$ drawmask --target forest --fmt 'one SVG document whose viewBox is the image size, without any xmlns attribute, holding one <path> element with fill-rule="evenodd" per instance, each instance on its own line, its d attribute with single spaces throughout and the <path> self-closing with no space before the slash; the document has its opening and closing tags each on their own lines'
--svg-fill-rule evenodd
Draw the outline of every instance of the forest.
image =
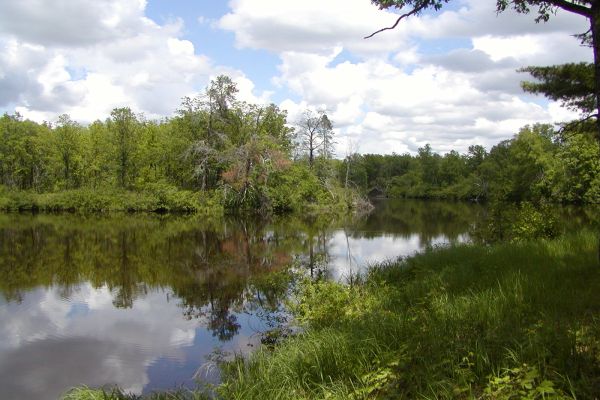
<svg viewBox="0 0 600 400">
<path fill-rule="evenodd" d="M 330 171 L 332 126 L 325 113 L 306 112 L 296 132 L 287 125 L 286 112 L 273 105 L 261 106 L 238 101 L 236 84 L 228 76 L 220 76 L 211 82 L 204 93 L 193 98 L 185 97 L 174 117 L 156 121 L 149 120 L 127 107 L 113 109 L 109 118 L 85 126 L 73 120 L 67 115 L 61 115 L 55 123 L 35 123 L 20 116 L 4 114 L 0 119 L 0 208 L 7 210 L 160 211 L 191 211 L 217 214 L 227 210 L 249 210 L 262 213 L 282 213 L 303 208 L 326 209 L 353 207 L 356 197 L 340 190 Z"/>
<path fill-rule="evenodd" d="M 550 125 L 536 124 L 524 127 L 511 139 L 505 140 L 492 147 L 489 152 L 481 145 L 471 145 L 465 155 L 454 151 L 441 155 L 434 153 L 429 145 L 419 148 L 418 155 L 402 154 L 382 155 L 376 154 L 354 155 L 344 160 L 344 164 L 350 163 L 350 181 L 362 191 L 390 197 L 457 199 L 476 201 L 490 200 L 515 202 L 544 200 L 561 203 L 600 203 L 600 165 L 598 145 L 593 136 L 593 126 L 579 128 L 577 132 L 559 132 Z"/>
</svg>

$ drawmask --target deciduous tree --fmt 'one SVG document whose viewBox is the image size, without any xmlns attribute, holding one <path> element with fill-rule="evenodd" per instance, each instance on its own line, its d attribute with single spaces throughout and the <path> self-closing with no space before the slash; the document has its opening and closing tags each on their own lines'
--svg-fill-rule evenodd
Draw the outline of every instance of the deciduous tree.
<svg viewBox="0 0 600 400">
<path fill-rule="evenodd" d="M 138 142 L 139 124 L 136 116 L 129 107 L 113 109 L 109 123 L 109 129 L 113 135 L 116 148 L 117 174 L 119 186 L 124 188 L 130 185 L 133 179 L 131 175 L 135 173 L 135 159 Z"/>
<path fill-rule="evenodd" d="M 308 155 L 309 166 L 312 168 L 314 164 L 316 155 L 320 152 L 324 155 L 330 155 L 333 135 L 332 124 L 324 111 L 319 111 L 316 113 L 310 110 L 306 110 L 297 122 L 297 136 L 301 147 Z"/>
</svg>

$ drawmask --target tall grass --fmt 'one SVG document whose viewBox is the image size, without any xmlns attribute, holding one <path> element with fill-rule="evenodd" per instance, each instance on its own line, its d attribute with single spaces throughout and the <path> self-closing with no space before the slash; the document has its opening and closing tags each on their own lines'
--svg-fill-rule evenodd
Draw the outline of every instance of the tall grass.
<svg viewBox="0 0 600 400">
<path fill-rule="evenodd" d="M 79 387 L 69 390 L 62 398 L 62 400 L 139 400 L 143 399 L 148 400 L 206 400 L 211 398 L 207 395 L 189 390 L 179 390 L 168 392 L 158 392 L 143 396 L 126 393 L 117 388 L 103 389 L 94 389 L 86 387 Z"/>
<path fill-rule="evenodd" d="M 330 283 L 307 283 L 302 286 L 294 310 L 299 319 L 306 327 L 304 333 L 285 341 L 274 350 L 260 349 L 249 360 L 239 359 L 224 366 L 225 383 L 219 388 L 219 394 L 226 399 L 403 398 L 480 398 L 484 399 L 535 398 L 566 398 L 591 399 L 600 397 L 600 269 L 596 257 L 597 238 L 593 233 L 584 232 L 554 240 L 484 246 L 467 245 L 431 250 L 417 256 L 373 268 L 362 282 L 351 287 Z"/>
</svg>

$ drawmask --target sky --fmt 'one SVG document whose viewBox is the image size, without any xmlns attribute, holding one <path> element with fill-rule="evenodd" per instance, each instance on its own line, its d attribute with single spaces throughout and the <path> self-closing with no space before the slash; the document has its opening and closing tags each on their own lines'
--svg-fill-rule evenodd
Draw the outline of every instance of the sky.
<svg viewBox="0 0 600 400">
<path fill-rule="evenodd" d="M 429 142 L 435 152 L 466 151 L 469 145 L 480 144 L 487 148 L 516 134 L 521 127 L 538 122 L 556 123 L 574 118 L 573 113 L 542 97 L 523 93 L 518 84 L 529 76 L 516 70 L 528 65 L 548 65 L 592 60 L 592 51 L 571 35 L 588 31 L 587 19 L 560 10 L 546 23 L 535 24 L 533 15 L 521 15 L 511 12 L 496 14 L 494 0 L 455 0 L 438 12 L 430 12 L 403 20 L 394 31 L 385 31 L 365 41 L 363 37 L 394 22 L 398 14 L 380 10 L 368 0 L 229 0 L 0 0 L 0 112 L 17 113 L 36 121 L 54 121 L 63 113 L 84 124 L 108 117 L 113 108 L 127 106 L 151 119 L 173 116 L 183 97 L 199 95 L 213 78 L 226 73 L 237 83 L 240 100 L 263 104 L 275 103 L 288 112 L 288 120 L 292 125 L 306 109 L 325 110 L 334 124 L 337 157 L 343 157 L 350 152 L 389 154 L 414 153 Z"/>
</svg>

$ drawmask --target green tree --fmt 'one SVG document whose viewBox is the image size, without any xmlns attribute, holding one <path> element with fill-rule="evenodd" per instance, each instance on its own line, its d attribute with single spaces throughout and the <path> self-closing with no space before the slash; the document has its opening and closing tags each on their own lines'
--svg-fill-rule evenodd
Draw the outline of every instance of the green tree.
<svg viewBox="0 0 600 400">
<path fill-rule="evenodd" d="M 554 146 L 551 140 L 554 131 L 550 125 L 540 124 L 534 124 L 536 125 L 523 127 L 512 141 L 510 148 L 510 162 L 512 189 L 511 187 L 510 199 L 518 201 L 529 200 L 538 200 L 550 196 L 549 183 L 547 175 L 550 168 L 554 153 Z"/>
<path fill-rule="evenodd" d="M 520 83 L 524 91 L 537 94 L 542 94 L 551 99 L 556 101 L 560 101 L 562 105 L 572 110 L 583 113 L 586 117 L 595 113 L 594 78 L 593 63 L 571 63 L 559 65 L 542 67 L 538 66 L 531 66 L 520 69 L 519 72 L 527 72 L 537 80 L 536 82 L 526 81 Z"/>
<path fill-rule="evenodd" d="M 62 186 L 67 189 L 79 186 L 81 181 L 80 168 L 82 162 L 81 145 L 81 126 L 70 118 L 68 114 L 64 114 L 59 116 L 56 127 L 53 131 L 54 135 L 54 144 L 61 167 L 61 177 L 63 182 Z"/>
<path fill-rule="evenodd" d="M 422 181 L 427 187 L 427 192 L 429 192 L 440 184 L 440 158 L 439 154 L 433 152 L 430 145 L 426 144 L 423 148 L 418 148 L 418 157 L 420 165 L 420 170 Z"/>
<path fill-rule="evenodd" d="M 164 174 L 162 164 L 164 154 L 163 142 L 161 136 L 160 124 L 152 121 L 147 121 L 141 125 L 139 160 L 139 167 L 138 180 L 144 184 L 164 181 Z"/>
<path fill-rule="evenodd" d="M 468 147 L 467 160 L 467 165 L 468 169 L 472 171 L 476 170 L 479 165 L 484 161 L 488 154 L 486 150 L 483 146 L 479 145 L 472 145 Z"/>
<path fill-rule="evenodd" d="M 347 155 L 343 162 L 339 166 L 339 170 L 338 174 L 341 180 L 342 178 L 345 187 L 355 187 L 364 192 L 369 189 L 368 173 L 365 160 L 363 156 L 357 153 L 353 153 L 348 155 Z"/>
<path fill-rule="evenodd" d="M 278 107 L 272 105 L 264 107 L 258 106 L 251 106 L 244 103 L 236 105 L 232 111 L 235 121 L 231 130 L 232 136 L 229 142 L 229 147 L 222 152 L 222 158 L 227 165 L 227 169 L 221 174 L 227 189 L 231 189 L 228 194 L 229 207 L 243 207 L 261 211 L 268 211 L 271 207 L 268 190 L 270 178 L 272 174 L 287 168 L 289 161 L 290 134 L 291 130 L 285 124 L 285 112 L 280 111 Z"/>
<path fill-rule="evenodd" d="M 194 131 L 198 131 L 194 142 L 189 148 L 188 153 L 192 158 L 195 164 L 195 174 L 200 180 L 202 189 L 211 189 L 215 186 L 223 167 L 221 153 L 226 147 L 226 142 L 231 135 L 234 122 L 234 113 L 232 109 L 236 103 L 235 95 L 238 91 L 236 84 L 227 76 L 221 75 L 211 81 L 203 96 L 195 99 L 192 103 L 192 107 L 188 107 L 184 112 L 188 113 L 191 121 L 194 125 Z M 204 122 L 205 129 L 196 129 L 198 122 Z"/>
<path fill-rule="evenodd" d="M 551 183 L 552 193 L 552 198 L 560 202 L 579 203 L 600 203 L 600 159 L 598 158 L 599 146 L 592 136 L 584 132 L 567 136 L 558 149 L 556 156 L 552 158 L 552 167 L 549 172 L 549 179 Z"/>
<path fill-rule="evenodd" d="M 122 188 L 128 187 L 134 182 L 134 178 L 137 172 L 136 167 L 136 162 L 139 138 L 139 123 L 136 116 L 128 106 L 123 108 L 115 108 L 111 113 L 111 118 L 108 122 L 108 127 L 113 137 L 116 149 L 115 155 L 117 168 L 117 175 L 118 185 Z"/>
<path fill-rule="evenodd" d="M 109 135 L 107 125 L 100 121 L 96 121 L 88 126 L 82 141 L 83 147 L 83 162 L 84 184 L 90 187 L 95 188 L 109 184 L 111 180 L 111 155 L 115 153 Z"/>
<path fill-rule="evenodd" d="M 51 146 L 48 142 L 50 131 L 48 125 L 40 125 L 34 122 L 24 119 L 17 113 L 13 115 L 4 114 L 0 119 L 0 184 L 19 189 L 29 189 L 42 190 L 48 183 L 48 164 L 49 150 Z"/>
<path fill-rule="evenodd" d="M 442 185 L 448 186 L 456 184 L 466 175 L 467 169 L 465 157 L 461 156 L 457 151 L 453 150 L 443 156 L 440 162 L 440 180 Z"/>
</svg>

